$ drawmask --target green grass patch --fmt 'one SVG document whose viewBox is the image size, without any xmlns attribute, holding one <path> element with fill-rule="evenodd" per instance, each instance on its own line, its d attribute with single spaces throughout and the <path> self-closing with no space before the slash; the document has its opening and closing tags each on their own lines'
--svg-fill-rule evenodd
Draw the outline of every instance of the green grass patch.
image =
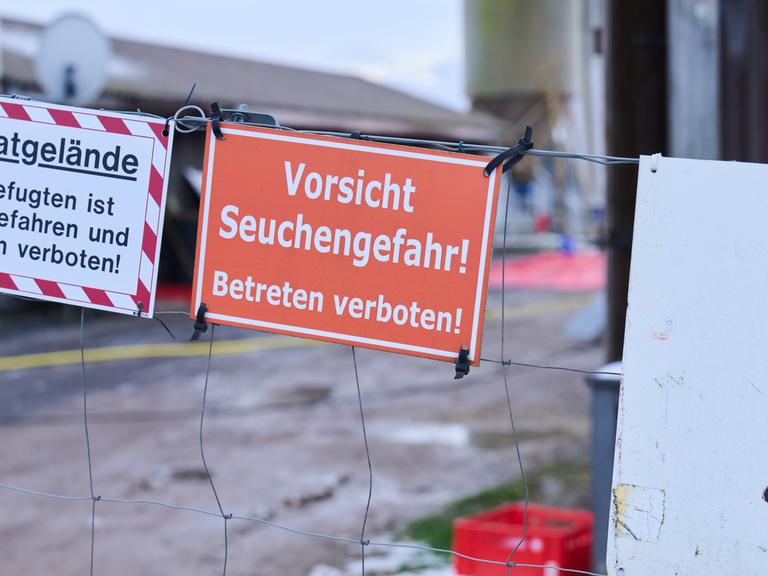
<svg viewBox="0 0 768 576">
<path fill-rule="evenodd" d="M 524 500 L 524 491 L 519 479 L 477 493 L 449 504 L 439 513 L 412 521 L 402 532 L 401 536 L 426 543 L 430 547 L 450 550 L 452 542 L 452 521 L 458 517 L 474 514 L 508 502 Z M 542 483 L 547 479 L 554 479 L 563 485 L 561 492 L 571 495 L 575 492 L 585 493 L 589 490 L 590 472 L 589 466 L 582 462 L 577 463 L 561 462 L 538 471 L 528 476 L 529 501 L 541 502 Z M 541 503 L 556 505 L 574 505 L 570 503 L 552 501 Z"/>
<path fill-rule="evenodd" d="M 434 548 L 450 549 L 452 541 L 452 525 L 455 518 L 480 512 L 510 501 L 522 500 L 524 496 L 522 487 L 519 481 L 501 485 L 475 494 L 452 503 L 437 514 L 421 518 L 411 522 L 404 531 L 404 535 L 410 539 L 421 541 Z M 534 485 L 529 478 L 529 492 L 533 494 Z"/>
</svg>

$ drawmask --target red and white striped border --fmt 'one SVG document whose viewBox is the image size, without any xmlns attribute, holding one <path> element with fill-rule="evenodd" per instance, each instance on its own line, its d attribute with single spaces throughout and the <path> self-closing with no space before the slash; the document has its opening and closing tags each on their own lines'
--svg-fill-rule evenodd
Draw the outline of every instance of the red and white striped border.
<svg viewBox="0 0 768 576">
<path fill-rule="evenodd" d="M 75 303 L 89 307 L 143 316 L 151 318 L 154 305 L 154 286 L 156 282 L 156 263 L 159 256 L 167 180 L 166 176 L 170 166 L 170 149 L 173 137 L 173 122 L 168 126 L 169 136 L 164 135 L 165 122 L 159 119 L 60 106 L 35 102 L 0 99 L 0 122 L 4 118 L 148 138 L 153 139 L 153 151 L 142 241 L 142 252 L 137 287 L 133 294 L 120 293 L 0 272 L 0 289 L 66 303 Z"/>
</svg>

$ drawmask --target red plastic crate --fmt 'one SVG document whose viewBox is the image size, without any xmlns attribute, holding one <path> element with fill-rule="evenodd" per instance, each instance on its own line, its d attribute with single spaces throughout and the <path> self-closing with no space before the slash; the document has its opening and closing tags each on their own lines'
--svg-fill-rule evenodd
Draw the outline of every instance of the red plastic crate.
<svg viewBox="0 0 768 576">
<path fill-rule="evenodd" d="M 526 539 L 513 557 L 513 562 L 583 570 L 590 570 L 593 533 L 593 515 L 590 511 L 548 507 L 529 504 Z M 472 557 L 505 562 L 523 534 L 523 503 L 511 503 L 471 516 L 455 519 L 453 526 L 453 550 Z M 476 562 L 454 556 L 454 569 L 459 576 L 505 576 L 505 566 Z M 510 572 L 510 576 L 559 576 L 560 572 L 552 569 L 517 566 Z"/>
</svg>

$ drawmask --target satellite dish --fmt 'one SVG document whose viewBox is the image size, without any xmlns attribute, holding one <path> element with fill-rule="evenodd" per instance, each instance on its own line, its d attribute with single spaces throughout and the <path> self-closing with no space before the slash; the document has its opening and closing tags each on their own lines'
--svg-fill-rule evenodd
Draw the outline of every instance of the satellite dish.
<svg viewBox="0 0 768 576">
<path fill-rule="evenodd" d="M 99 95 L 107 80 L 107 70 L 111 54 L 111 43 L 99 30 L 92 21 L 82 15 L 72 14 L 61 17 L 48 26 L 43 33 L 36 62 L 36 76 L 45 96 L 52 101 L 70 104 L 81 104 L 92 103 Z"/>
</svg>

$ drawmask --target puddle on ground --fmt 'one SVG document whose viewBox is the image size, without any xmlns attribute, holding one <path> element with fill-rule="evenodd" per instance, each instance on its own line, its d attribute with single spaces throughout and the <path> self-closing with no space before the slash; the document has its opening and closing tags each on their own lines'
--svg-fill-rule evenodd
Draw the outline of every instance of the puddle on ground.
<svg viewBox="0 0 768 576">
<path fill-rule="evenodd" d="M 510 430 L 479 428 L 463 424 L 422 423 L 415 424 L 392 423 L 384 426 L 376 426 L 372 432 L 377 439 L 398 444 L 421 445 L 430 445 L 477 448 L 490 450 L 508 448 L 514 446 L 514 438 Z M 520 442 L 548 438 L 562 434 L 561 430 L 518 431 L 518 439 Z"/>
<path fill-rule="evenodd" d="M 194 468 L 180 468 L 174 469 L 171 473 L 171 478 L 176 481 L 208 481 L 208 474 L 204 468 Z"/>
<path fill-rule="evenodd" d="M 276 403 L 307 405 L 311 405 L 319 403 L 327 399 L 330 395 L 332 391 L 332 387 L 328 385 L 322 385 L 308 384 L 306 385 L 300 385 L 280 391 L 272 396 L 271 400 Z"/>
<path fill-rule="evenodd" d="M 242 392 L 230 402 L 236 407 L 242 409 L 248 409 L 264 407 L 301 406 L 312 406 L 320 403 L 328 399 L 332 392 L 332 387 L 328 385 L 306 384 L 308 385 L 299 385 L 288 388 L 275 390 L 265 393 L 259 390 Z"/>
</svg>

